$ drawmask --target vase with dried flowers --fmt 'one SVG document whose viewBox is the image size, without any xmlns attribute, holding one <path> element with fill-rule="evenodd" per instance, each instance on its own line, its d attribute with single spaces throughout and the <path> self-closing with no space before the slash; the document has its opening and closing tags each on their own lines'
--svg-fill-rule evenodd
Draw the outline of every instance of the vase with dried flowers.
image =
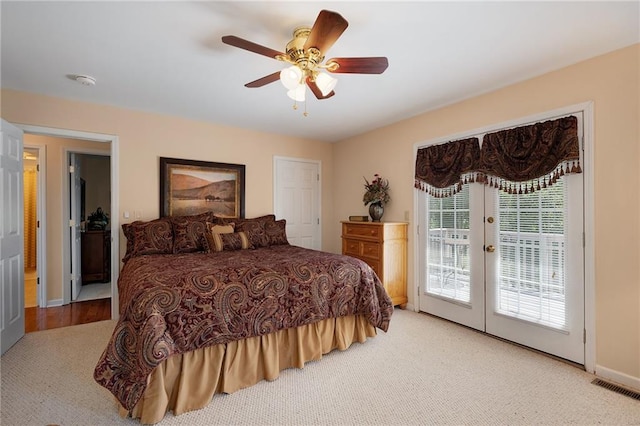
<svg viewBox="0 0 640 426">
<path fill-rule="evenodd" d="M 365 177 L 365 191 L 363 198 L 364 205 L 369 204 L 369 213 L 373 222 L 380 222 L 382 216 L 384 212 L 384 205 L 390 201 L 389 188 L 389 184 L 388 180 L 383 178 L 379 175 L 375 173 L 374 178 L 370 183 Z"/>
</svg>

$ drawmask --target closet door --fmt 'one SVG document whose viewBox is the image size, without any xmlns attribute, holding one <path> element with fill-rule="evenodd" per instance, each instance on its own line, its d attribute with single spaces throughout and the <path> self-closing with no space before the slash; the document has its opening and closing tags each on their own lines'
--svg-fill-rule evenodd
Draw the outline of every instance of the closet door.
<svg viewBox="0 0 640 426">
<path fill-rule="evenodd" d="M 320 165 L 318 161 L 278 157 L 274 157 L 274 212 L 277 219 L 286 219 L 286 234 L 290 244 L 312 249 L 320 250 L 321 246 L 320 201 L 321 192 L 320 187 Z"/>
</svg>

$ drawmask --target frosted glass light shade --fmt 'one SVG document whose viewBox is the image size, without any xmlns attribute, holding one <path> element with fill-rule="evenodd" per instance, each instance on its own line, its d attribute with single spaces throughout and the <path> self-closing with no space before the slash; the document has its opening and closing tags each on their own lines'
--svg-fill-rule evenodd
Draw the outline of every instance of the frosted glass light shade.
<svg viewBox="0 0 640 426">
<path fill-rule="evenodd" d="M 315 81 L 317 86 L 320 90 L 323 96 L 328 95 L 336 86 L 338 79 L 331 77 L 328 73 L 320 72 L 316 77 Z"/>
<path fill-rule="evenodd" d="M 300 84 L 295 88 L 293 89 L 288 91 L 287 94 L 290 98 L 298 102 L 304 102 L 305 100 L 306 87 L 305 84 Z"/>
<path fill-rule="evenodd" d="M 300 84 L 302 76 L 302 70 L 295 65 L 284 69 L 280 73 L 280 80 L 285 87 L 290 90 L 295 90 L 298 85 Z"/>
</svg>

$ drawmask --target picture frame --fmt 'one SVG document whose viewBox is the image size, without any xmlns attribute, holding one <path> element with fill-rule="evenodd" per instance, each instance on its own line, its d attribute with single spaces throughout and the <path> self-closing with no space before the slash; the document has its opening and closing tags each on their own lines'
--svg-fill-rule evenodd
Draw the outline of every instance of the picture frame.
<svg viewBox="0 0 640 426">
<path fill-rule="evenodd" d="M 245 212 L 245 165 L 160 157 L 160 216 L 175 216 L 194 215 L 212 211 L 216 216 L 228 218 L 244 218 Z"/>
</svg>

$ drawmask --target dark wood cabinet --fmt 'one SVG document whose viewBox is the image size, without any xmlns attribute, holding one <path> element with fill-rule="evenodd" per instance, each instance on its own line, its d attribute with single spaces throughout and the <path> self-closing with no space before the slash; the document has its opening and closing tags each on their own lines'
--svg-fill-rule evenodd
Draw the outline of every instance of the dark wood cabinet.
<svg viewBox="0 0 640 426">
<path fill-rule="evenodd" d="M 81 244 L 81 271 L 83 284 L 94 282 L 110 282 L 110 240 L 111 234 L 110 230 L 90 230 L 82 233 Z"/>
</svg>

